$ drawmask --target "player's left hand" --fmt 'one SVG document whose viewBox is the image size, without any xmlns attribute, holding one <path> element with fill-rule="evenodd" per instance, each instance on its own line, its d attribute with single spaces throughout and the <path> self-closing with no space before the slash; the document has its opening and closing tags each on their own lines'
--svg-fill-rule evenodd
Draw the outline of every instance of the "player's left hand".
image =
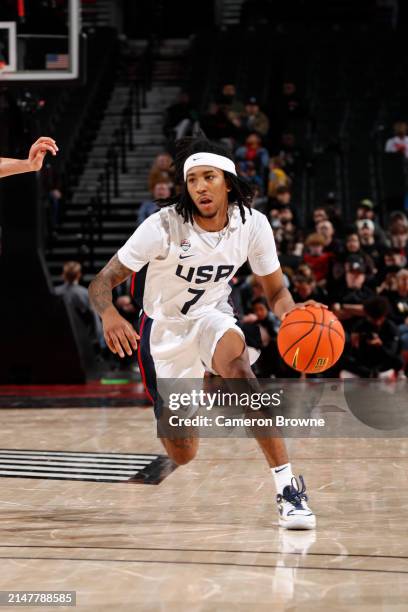
<svg viewBox="0 0 408 612">
<path fill-rule="evenodd" d="M 281 317 L 281 321 L 283 321 L 287 315 L 291 312 L 296 309 L 300 309 L 302 310 L 306 309 L 307 306 L 312 306 L 318 308 L 323 308 L 327 309 L 328 307 L 327 305 L 317 302 L 313 300 L 308 300 L 305 302 L 301 303 L 297 303 L 290 309 L 284 313 Z"/>
<path fill-rule="evenodd" d="M 54 139 L 47 137 L 40 137 L 31 147 L 29 153 L 27 161 L 31 171 L 37 171 L 42 168 L 43 162 L 45 155 L 49 152 L 54 156 L 56 155 L 59 149 Z"/>
</svg>

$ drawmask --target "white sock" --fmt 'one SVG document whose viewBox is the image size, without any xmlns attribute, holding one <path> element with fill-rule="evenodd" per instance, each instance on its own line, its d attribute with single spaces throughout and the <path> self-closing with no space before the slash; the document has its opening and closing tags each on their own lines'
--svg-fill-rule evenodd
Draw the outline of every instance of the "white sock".
<svg viewBox="0 0 408 612">
<path fill-rule="evenodd" d="M 289 463 L 271 468 L 272 473 L 274 478 L 277 494 L 282 494 L 283 490 L 286 486 L 290 485 L 293 477 L 292 469 L 290 463 Z"/>
</svg>

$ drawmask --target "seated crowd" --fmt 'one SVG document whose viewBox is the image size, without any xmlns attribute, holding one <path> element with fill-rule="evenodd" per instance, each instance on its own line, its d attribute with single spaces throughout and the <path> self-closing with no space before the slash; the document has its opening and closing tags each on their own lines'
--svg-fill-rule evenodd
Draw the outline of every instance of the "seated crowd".
<svg viewBox="0 0 408 612">
<path fill-rule="evenodd" d="M 385 228 L 377 220 L 374 203 L 367 198 L 356 203 L 354 221 L 346 224 L 333 196 L 329 194 L 327 201 L 314 209 L 312 218 L 306 223 L 299 221 L 297 204 L 292 199 L 292 187 L 302 161 L 302 153 L 295 143 L 294 127 L 307 113 L 296 91 L 295 83 L 285 82 L 283 88 L 275 125 L 261 109 L 255 96 L 248 98 L 245 103 L 238 99 L 234 85 L 226 84 L 203 116 L 196 113 L 187 95 L 181 96 L 180 101 L 168 109 L 165 122 L 165 133 L 169 140 L 169 151 L 175 139 L 193 133 L 198 124 L 209 138 L 224 143 L 234 154 L 238 172 L 253 185 L 255 195 L 253 206 L 267 216 L 273 229 L 277 248 L 287 285 L 297 303 L 313 299 L 328 305 L 341 321 L 346 333 L 346 346 L 342 359 L 324 375 L 339 376 L 377 377 L 395 379 L 408 372 L 408 217 L 401 211 L 393 211 Z M 257 279 L 245 265 L 233 280 L 232 295 L 236 310 L 243 324 L 259 325 L 263 349 L 255 369 L 258 376 L 297 376 L 278 357 L 276 342 L 279 322 L 270 311 Z M 148 177 L 152 200 L 143 203 L 139 210 L 139 223 L 157 209 L 155 200 L 177 192 L 172 171 L 170 152 L 157 155 Z"/>
</svg>

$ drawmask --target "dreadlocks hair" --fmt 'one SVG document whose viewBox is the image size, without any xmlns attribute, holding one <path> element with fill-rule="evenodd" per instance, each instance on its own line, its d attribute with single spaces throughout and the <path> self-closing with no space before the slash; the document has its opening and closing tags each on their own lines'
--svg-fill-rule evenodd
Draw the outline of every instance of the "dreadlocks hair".
<svg viewBox="0 0 408 612">
<path fill-rule="evenodd" d="M 156 203 L 161 207 L 175 205 L 176 212 L 182 216 L 185 222 L 193 222 L 194 205 L 193 201 L 189 195 L 183 172 L 185 160 L 191 155 L 200 152 L 206 152 L 221 155 L 233 160 L 229 151 L 224 147 L 206 139 L 202 132 L 198 137 L 194 137 L 184 138 L 176 141 L 176 152 L 174 160 L 175 174 L 175 179 L 177 184 L 181 184 L 181 194 L 166 200 L 160 200 Z M 245 208 L 249 209 L 251 215 L 251 203 L 254 195 L 252 187 L 243 178 L 236 176 L 224 170 L 224 175 L 228 185 L 231 189 L 228 193 L 228 202 L 231 204 L 235 203 L 239 206 L 242 222 L 245 223 Z"/>
</svg>

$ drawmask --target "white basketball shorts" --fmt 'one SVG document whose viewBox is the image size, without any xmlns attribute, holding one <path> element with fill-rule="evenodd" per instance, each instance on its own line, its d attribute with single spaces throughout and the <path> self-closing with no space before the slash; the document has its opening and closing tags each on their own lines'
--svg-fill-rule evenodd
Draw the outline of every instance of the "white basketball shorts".
<svg viewBox="0 0 408 612">
<path fill-rule="evenodd" d="M 212 359 L 218 342 L 227 331 L 231 329 L 240 335 L 245 343 L 244 333 L 236 323 L 236 319 L 232 316 L 213 309 L 209 314 L 196 320 L 176 321 L 165 321 L 154 320 L 143 314 L 141 320 L 139 333 L 140 337 L 138 353 L 139 364 L 142 377 L 148 396 L 156 407 L 157 399 L 157 379 L 165 378 L 178 379 L 202 379 L 206 370 L 216 374 L 212 367 Z M 249 350 L 250 363 L 254 363 L 259 355 L 259 351 Z"/>
</svg>

